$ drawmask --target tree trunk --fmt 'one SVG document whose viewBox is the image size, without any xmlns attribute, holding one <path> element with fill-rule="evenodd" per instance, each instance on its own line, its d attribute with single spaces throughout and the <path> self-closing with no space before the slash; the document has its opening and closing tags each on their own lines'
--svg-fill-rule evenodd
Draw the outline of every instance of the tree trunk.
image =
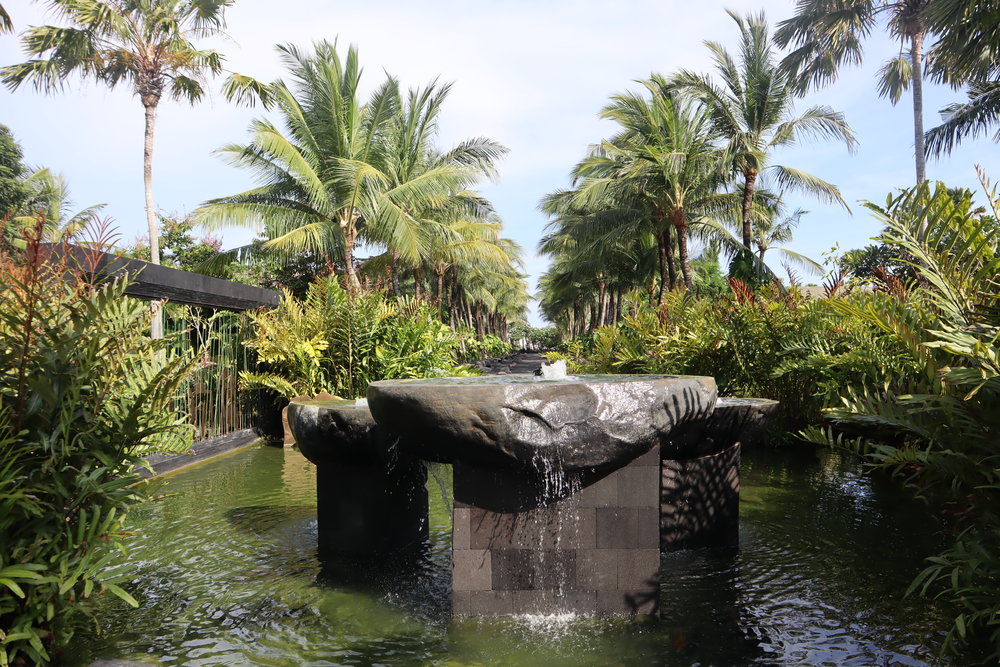
<svg viewBox="0 0 1000 667">
<path fill-rule="evenodd" d="M 391 252 L 391 266 L 390 270 L 392 287 L 394 295 L 398 298 L 402 296 L 399 278 L 399 259 L 400 255 L 399 252 L 395 250 Z"/>
<path fill-rule="evenodd" d="M 669 284 L 669 289 L 672 290 L 676 287 L 677 279 L 676 267 L 674 257 L 674 248 L 673 241 L 670 230 L 670 226 L 665 226 L 664 231 L 665 245 Z"/>
<path fill-rule="evenodd" d="M 913 85 L 913 106 L 916 176 L 918 185 L 926 180 L 926 168 L 923 120 L 923 104 L 922 69 L 924 30 L 919 27 L 911 37 L 911 51 L 910 55 L 911 61 Z"/>
<path fill-rule="evenodd" d="M 354 263 L 353 249 L 356 241 L 357 230 L 354 225 L 353 218 L 353 209 L 347 208 L 340 212 L 339 226 L 341 230 L 344 240 L 344 252 L 345 268 L 347 279 L 347 289 L 349 293 L 360 289 L 360 283 L 355 270 Z"/>
<path fill-rule="evenodd" d="M 674 225 L 677 233 L 678 245 L 678 251 L 684 285 L 689 290 L 693 289 L 693 283 L 691 273 L 691 268 L 688 254 L 686 221 L 686 217 L 682 209 L 677 209 L 671 216 L 671 221 Z"/>
<path fill-rule="evenodd" d="M 415 295 L 417 299 L 423 299 L 423 286 L 422 281 L 424 273 L 423 271 L 423 267 L 419 265 L 414 266 L 413 271 L 415 286 Z"/>
<path fill-rule="evenodd" d="M 744 172 L 745 179 L 742 206 L 742 228 L 743 244 L 748 251 L 752 251 L 753 233 L 751 221 L 752 204 L 755 188 L 755 183 L 758 175 L 755 170 L 750 169 Z"/>
<path fill-rule="evenodd" d="M 440 271 L 435 267 L 435 273 L 437 280 L 437 286 L 436 303 L 439 318 L 442 317 L 443 289 L 444 289 L 444 271 Z"/>
<path fill-rule="evenodd" d="M 599 309 L 597 319 L 597 326 L 602 328 L 605 324 L 606 312 L 606 303 L 605 299 L 606 295 L 606 282 L 602 279 L 598 279 L 598 297 Z"/>
<path fill-rule="evenodd" d="M 656 300 L 657 304 L 662 304 L 663 298 L 667 285 L 667 243 L 662 232 L 657 235 L 658 253 L 660 281 L 659 292 Z"/>
<path fill-rule="evenodd" d="M 155 114 L 158 100 L 149 103 L 144 102 L 145 123 L 143 164 L 146 214 L 149 234 L 150 261 L 154 264 L 160 265 L 160 258 L 158 228 L 152 190 L 152 166 L 154 142 Z M 150 302 L 151 318 L 150 332 L 153 339 L 163 338 L 162 300 L 154 300 Z"/>
</svg>

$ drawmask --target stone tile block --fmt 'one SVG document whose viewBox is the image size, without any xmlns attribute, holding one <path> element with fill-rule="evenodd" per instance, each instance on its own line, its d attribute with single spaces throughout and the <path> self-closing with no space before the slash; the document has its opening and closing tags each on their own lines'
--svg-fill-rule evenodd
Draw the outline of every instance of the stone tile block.
<svg viewBox="0 0 1000 667">
<path fill-rule="evenodd" d="M 453 550 L 452 556 L 453 562 L 453 570 L 452 583 L 454 591 L 489 590 L 492 586 L 492 565 L 490 552 L 485 550 Z"/>
<path fill-rule="evenodd" d="M 513 593 L 509 591 L 454 591 L 452 595 L 452 611 L 455 616 L 485 616 L 508 615 L 513 613 Z"/>
<path fill-rule="evenodd" d="M 566 589 L 574 587 L 576 580 L 576 550 L 561 550 L 501 549 L 492 551 L 492 588 L 496 590 L 521 590 Z"/>
<path fill-rule="evenodd" d="M 471 511 L 466 508 L 456 508 L 453 511 L 453 549 L 470 549 L 470 529 Z"/>
<path fill-rule="evenodd" d="M 659 590 L 660 551 L 655 547 L 651 549 L 627 549 L 618 551 L 617 566 L 617 586 L 619 590 L 628 591 L 650 592 Z"/>
<path fill-rule="evenodd" d="M 625 507 L 652 507 L 658 504 L 660 497 L 660 472 L 659 465 L 655 466 L 629 466 L 619 471 L 620 478 L 619 487 L 619 505 Z"/>
<path fill-rule="evenodd" d="M 618 554 L 617 550 L 611 549 L 582 549 L 577 551 L 576 566 L 576 588 L 582 590 L 617 590 Z"/>
<path fill-rule="evenodd" d="M 618 505 L 619 481 L 619 470 L 583 488 L 576 497 L 580 507 L 609 507 Z"/>
<path fill-rule="evenodd" d="M 592 615 L 597 613 L 597 593 L 593 591 L 575 591 L 534 590 L 530 591 L 513 591 L 513 613 L 518 614 L 546 613 L 544 614 L 572 612 L 584 615 Z"/>
<path fill-rule="evenodd" d="M 661 455 L 659 446 L 657 445 L 644 454 L 638 457 L 629 463 L 629 467 L 638 466 L 652 466 L 659 467 Z"/>
<path fill-rule="evenodd" d="M 653 507 L 651 508 L 637 508 L 637 537 L 636 546 L 641 549 L 658 549 L 660 542 L 660 531 L 661 527 L 660 518 L 660 507 Z"/>
<path fill-rule="evenodd" d="M 527 549 L 493 549 L 492 554 L 492 589 L 497 590 L 529 590 L 534 588 L 535 574 L 533 564 L 534 552 Z"/>
<path fill-rule="evenodd" d="M 638 544 L 638 514 L 636 508 L 596 508 L 596 546 L 600 549 L 608 549 L 635 548 Z"/>
</svg>

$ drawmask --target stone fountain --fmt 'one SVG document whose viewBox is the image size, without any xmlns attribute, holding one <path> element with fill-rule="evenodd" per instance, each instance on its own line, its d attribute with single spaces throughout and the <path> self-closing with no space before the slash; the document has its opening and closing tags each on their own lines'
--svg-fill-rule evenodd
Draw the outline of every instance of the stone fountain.
<svg viewBox="0 0 1000 667">
<path fill-rule="evenodd" d="M 348 401 L 292 403 L 288 421 L 304 454 L 317 465 L 320 549 L 342 553 L 379 555 L 421 540 L 426 530 L 426 474 L 420 460 L 453 464 L 453 611 L 457 616 L 568 612 L 593 615 L 652 614 L 658 610 L 660 550 L 733 543 L 737 532 L 739 447 L 742 433 L 764 422 L 775 404 L 718 401 L 713 378 L 657 375 L 585 375 L 556 378 L 517 376 L 380 381 L 369 386 L 367 403 Z"/>
</svg>

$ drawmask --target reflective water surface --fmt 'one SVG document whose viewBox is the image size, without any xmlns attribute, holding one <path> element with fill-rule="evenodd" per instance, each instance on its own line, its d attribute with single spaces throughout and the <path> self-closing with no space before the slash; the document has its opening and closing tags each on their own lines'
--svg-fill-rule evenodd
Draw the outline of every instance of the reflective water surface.
<svg viewBox="0 0 1000 667">
<path fill-rule="evenodd" d="M 740 549 L 691 551 L 664 555 L 660 620 L 608 620 L 541 617 L 453 621 L 449 614 L 450 517 L 435 478 L 447 483 L 447 466 L 431 475 L 431 535 L 416 559 L 382 568 L 321 562 L 316 554 L 315 468 L 294 450 L 254 448 L 170 477 L 162 498 L 134 511 L 130 520 L 135 534 L 128 557 L 117 567 L 142 605 L 137 611 L 109 599 L 101 635 L 80 635 L 64 655 L 71 665 L 113 657 L 176 665 L 692 665 L 932 665 L 947 622 L 925 599 L 901 599 L 907 584 L 938 545 L 924 511 L 890 483 L 864 477 L 857 462 L 829 452 L 806 449 L 753 451 L 744 453 Z"/>
</svg>

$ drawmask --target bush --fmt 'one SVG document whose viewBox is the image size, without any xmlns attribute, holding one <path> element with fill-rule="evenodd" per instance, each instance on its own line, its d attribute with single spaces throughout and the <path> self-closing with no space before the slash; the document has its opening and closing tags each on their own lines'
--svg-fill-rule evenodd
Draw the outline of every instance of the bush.
<svg viewBox="0 0 1000 667">
<path fill-rule="evenodd" d="M 123 522 L 129 506 L 145 497 L 146 487 L 132 470 L 141 455 L 155 451 L 186 451 L 190 445 L 190 426 L 170 406 L 179 385 L 193 366 L 193 358 L 168 354 L 169 340 L 152 341 L 148 338 L 149 312 L 144 304 L 124 296 L 124 282 L 96 287 L 76 278 L 73 266 L 44 263 L 39 240 L 42 220 L 27 238 L 25 253 L 0 252 L 0 664 L 48 662 L 71 637 L 78 622 L 94 614 L 96 596 L 111 593 L 134 605 L 136 601 L 113 582 L 102 580 L 100 573 L 124 542 Z"/>
<path fill-rule="evenodd" d="M 268 388 L 287 398 L 326 391 L 344 397 L 363 397 L 369 383 L 376 380 L 427 377 L 463 373 L 455 367 L 459 340 L 449 327 L 436 318 L 428 305 L 416 299 L 389 299 L 381 293 L 359 291 L 351 295 L 341 287 L 335 275 L 318 280 L 309 286 L 305 298 L 300 301 L 285 291 L 278 309 L 250 314 L 255 330 L 246 344 L 256 350 L 261 364 L 261 371 L 240 373 L 243 388 Z"/>
</svg>

